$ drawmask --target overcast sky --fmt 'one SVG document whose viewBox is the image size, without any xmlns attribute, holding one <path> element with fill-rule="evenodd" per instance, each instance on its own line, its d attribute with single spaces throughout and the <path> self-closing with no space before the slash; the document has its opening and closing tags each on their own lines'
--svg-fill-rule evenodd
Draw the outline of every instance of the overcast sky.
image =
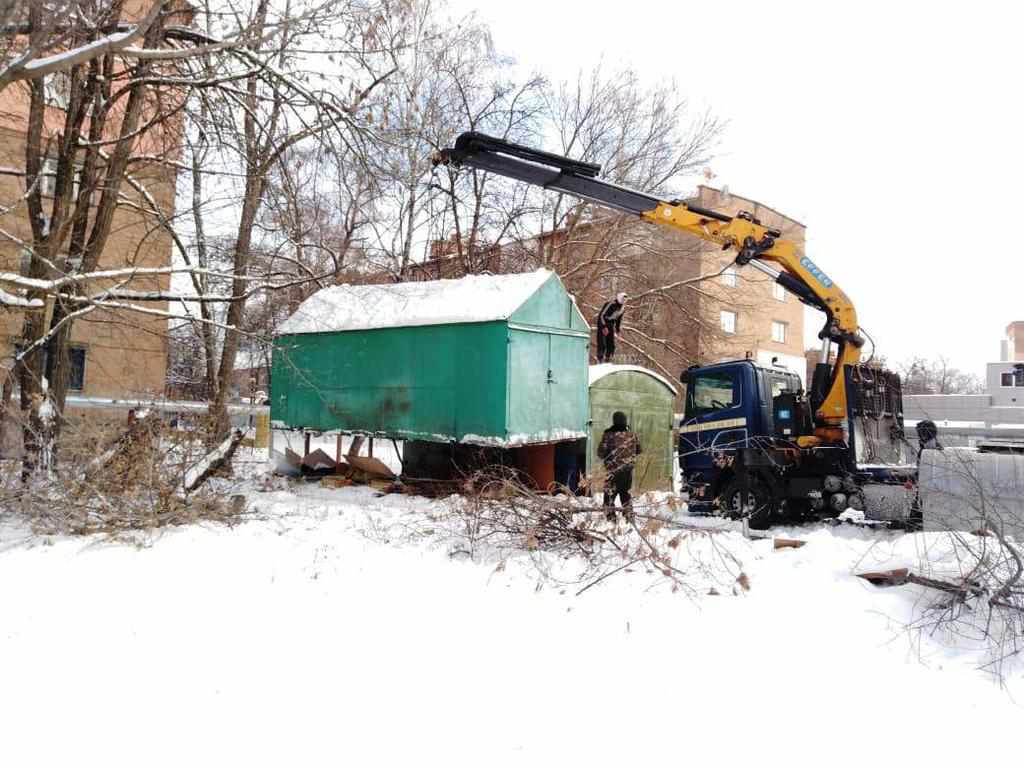
<svg viewBox="0 0 1024 768">
<path fill-rule="evenodd" d="M 1008 322 L 1024 318 L 1024 202 L 1019 190 L 1024 170 L 1022 5 L 1014 2 L 747 2 L 619 2 L 451 0 L 453 13 L 474 10 L 491 26 L 497 48 L 515 57 L 520 65 L 561 81 L 596 63 L 631 66 L 651 82 L 673 78 L 694 105 L 706 105 L 730 122 L 713 167 L 714 183 L 775 208 L 808 226 L 808 255 L 852 297 L 861 322 L 890 360 L 946 354 L 960 367 L 982 374 L 985 362 L 998 359 L 999 343 Z M 808 341 L 816 335 L 821 315 L 808 311 Z"/>
</svg>

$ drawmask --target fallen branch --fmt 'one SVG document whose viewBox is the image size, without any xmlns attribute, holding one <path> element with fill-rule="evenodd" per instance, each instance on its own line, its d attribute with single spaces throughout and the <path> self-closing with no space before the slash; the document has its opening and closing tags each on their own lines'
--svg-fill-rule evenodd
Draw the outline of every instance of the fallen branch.
<svg viewBox="0 0 1024 768">
<path fill-rule="evenodd" d="M 186 494 L 194 492 L 215 472 L 228 462 L 242 439 L 244 433 L 240 430 L 236 430 L 233 434 L 212 450 L 199 462 L 185 473 L 183 481 L 183 487 Z"/>
</svg>

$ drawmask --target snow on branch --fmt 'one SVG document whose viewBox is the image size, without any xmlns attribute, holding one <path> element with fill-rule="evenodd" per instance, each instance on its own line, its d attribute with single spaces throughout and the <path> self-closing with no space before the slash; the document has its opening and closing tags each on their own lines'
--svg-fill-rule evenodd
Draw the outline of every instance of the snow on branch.
<svg viewBox="0 0 1024 768">
<path fill-rule="evenodd" d="M 66 275 L 53 279 L 41 279 L 25 277 L 17 273 L 0 272 L 0 283 L 19 288 L 47 293 L 58 293 L 61 289 L 98 280 L 108 280 L 179 273 L 189 273 L 211 277 L 216 277 L 234 280 L 259 281 L 260 277 L 239 276 L 229 273 L 191 267 L 156 267 L 150 268 L 129 267 Z"/>
<path fill-rule="evenodd" d="M 0 72 L 0 90 L 15 82 L 39 78 L 56 72 L 68 70 L 104 55 L 121 52 L 144 35 L 159 15 L 167 0 L 156 0 L 147 13 L 137 24 L 125 31 L 114 32 L 76 48 L 40 58 L 33 58 L 31 49 L 18 57 Z"/>
<path fill-rule="evenodd" d="M 27 299 L 23 297 L 11 294 L 0 288 L 0 306 L 24 309 L 42 309 L 45 303 L 40 299 Z"/>
</svg>

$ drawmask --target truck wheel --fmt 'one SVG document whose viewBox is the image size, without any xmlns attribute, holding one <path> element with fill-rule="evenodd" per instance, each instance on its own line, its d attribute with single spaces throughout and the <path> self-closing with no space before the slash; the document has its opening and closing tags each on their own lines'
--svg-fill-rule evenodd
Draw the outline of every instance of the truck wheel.
<svg viewBox="0 0 1024 768">
<path fill-rule="evenodd" d="M 719 505 L 722 512 L 732 519 L 747 519 L 749 527 L 756 530 L 764 530 L 770 526 L 773 510 L 772 498 L 764 484 L 753 478 L 747 481 L 746 500 L 741 503 L 743 492 L 743 484 L 739 478 L 733 478 L 726 485 L 719 497 Z"/>
</svg>

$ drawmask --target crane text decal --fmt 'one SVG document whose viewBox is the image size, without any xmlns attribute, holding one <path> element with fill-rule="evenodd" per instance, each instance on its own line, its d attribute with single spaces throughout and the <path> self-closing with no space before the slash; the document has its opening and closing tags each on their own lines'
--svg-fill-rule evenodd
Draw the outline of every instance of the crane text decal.
<svg viewBox="0 0 1024 768">
<path fill-rule="evenodd" d="M 805 256 L 801 258 L 800 264 L 811 273 L 813 277 L 825 287 L 830 289 L 834 283 L 826 276 L 815 263 Z"/>
</svg>

